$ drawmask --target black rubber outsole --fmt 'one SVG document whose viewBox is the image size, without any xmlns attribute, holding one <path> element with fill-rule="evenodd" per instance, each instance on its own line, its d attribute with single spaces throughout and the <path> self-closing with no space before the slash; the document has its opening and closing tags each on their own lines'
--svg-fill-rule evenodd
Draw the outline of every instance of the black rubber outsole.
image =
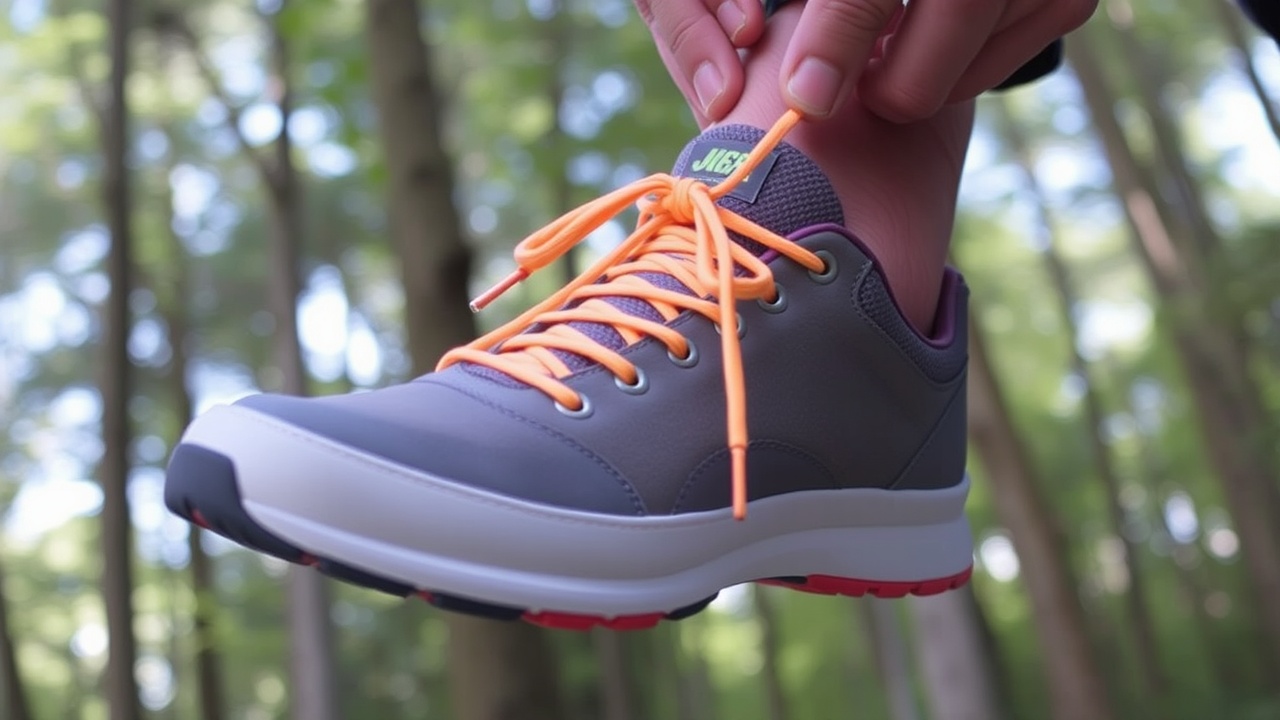
<svg viewBox="0 0 1280 720">
<path fill-rule="evenodd" d="M 168 468 L 164 494 L 166 504 L 171 511 L 196 525 L 223 536 L 247 548 L 296 564 L 313 567 L 323 574 L 346 583 L 403 598 L 416 594 L 440 609 L 496 620 L 512 621 L 522 619 L 539 625 L 569 629 L 586 629 L 597 626 L 619 629 L 638 629 L 651 626 L 662 620 L 680 620 L 697 614 L 714 600 L 715 595 L 693 604 L 669 612 L 611 618 L 552 612 L 532 612 L 524 608 L 502 605 L 411 586 L 334 560 L 317 556 L 278 537 L 253 520 L 244 509 L 233 463 L 224 455 L 197 445 L 180 444 L 174 452 Z"/>
</svg>

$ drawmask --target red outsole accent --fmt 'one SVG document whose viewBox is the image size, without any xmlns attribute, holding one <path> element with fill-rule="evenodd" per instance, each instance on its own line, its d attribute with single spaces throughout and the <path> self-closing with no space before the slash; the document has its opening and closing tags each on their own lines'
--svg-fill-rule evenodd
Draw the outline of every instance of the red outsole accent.
<svg viewBox="0 0 1280 720">
<path fill-rule="evenodd" d="M 212 530 L 211 525 L 201 512 L 199 510 L 191 509 L 191 520 L 200 527 L 207 530 Z"/>
<path fill-rule="evenodd" d="M 808 575 L 803 583 L 774 579 L 757 581 L 763 584 L 777 586 L 810 593 L 828 595 L 859 596 L 870 595 L 882 598 L 900 598 L 909 595 L 925 596 L 934 595 L 963 586 L 971 578 L 972 566 L 962 572 L 949 577 L 920 581 L 901 582 L 889 581 L 871 581 L 823 575 Z"/>
<path fill-rule="evenodd" d="M 308 553 L 303 553 L 299 558 L 297 562 L 298 564 L 313 568 L 318 566 L 320 563 L 320 559 Z"/>
<path fill-rule="evenodd" d="M 614 630 L 636 630 L 652 628 L 665 618 L 665 613 L 661 612 L 637 615 L 609 617 L 542 611 L 537 613 L 525 612 L 522 617 L 524 621 L 540 626 L 554 629 L 586 631 L 598 626 Z"/>
<path fill-rule="evenodd" d="M 938 594 L 961 587 L 971 578 L 971 567 L 958 574 L 943 578 L 911 582 L 871 581 L 824 575 L 808 575 L 803 584 L 777 580 L 762 580 L 758 582 L 816 594 L 852 596 L 871 595 L 882 598 L 900 598 L 910 595 L 925 596 Z M 652 628 L 665 618 L 665 613 L 654 613 L 628 616 L 606 617 L 557 612 L 542 611 L 537 613 L 525 612 L 522 617 L 524 621 L 547 628 L 583 631 L 598 627 L 616 630 L 634 630 Z"/>
</svg>

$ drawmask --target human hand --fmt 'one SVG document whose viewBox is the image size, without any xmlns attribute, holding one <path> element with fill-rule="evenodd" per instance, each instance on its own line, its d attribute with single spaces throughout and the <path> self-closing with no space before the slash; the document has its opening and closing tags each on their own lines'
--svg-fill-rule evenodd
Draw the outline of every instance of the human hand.
<svg viewBox="0 0 1280 720">
<path fill-rule="evenodd" d="M 782 88 L 788 104 L 810 117 L 823 118 L 840 109 L 856 86 L 860 101 L 875 114 L 894 122 L 910 122 L 930 117 L 947 104 L 967 100 L 998 85 L 1055 40 L 1083 24 L 1097 7 L 1097 0 L 913 0 L 903 7 L 899 0 L 808 0 L 782 63 Z"/>
<path fill-rule="evenodd" d="M 905 7 L 900 0 L 807 0 L 782 65 L 782 92 L 789 105 L 813 118 L 826 118 L 842 107 L 856 87 L 863 105 L 886 120 L 905 122 L 929 118 L 946 104 L 967 100 L 999 84 L 1056 39 L 1084 23 L 1096 8 L 1097 0 L 913 0 Z M 637 7 L 649 26 L 665 63 L 703 124 L 718 120 L 736 105 L 743 88 L 743 69 L 736 49 L 752 46 L 764 32 L 764 17 L 757 0 L 636 0 Z"/>
<path fill-rule="evenodd" d="M 736 50 L 754 45 L 763 34 L 765 23 L 764 11 L 760 0 L 635 0 L 638 11 L 648 26 L 669 73 L 678 85 L 702 126 L 721 119 L 735 106 L 742 94 L 745 81 L 744 67 Z"/>
</svg>

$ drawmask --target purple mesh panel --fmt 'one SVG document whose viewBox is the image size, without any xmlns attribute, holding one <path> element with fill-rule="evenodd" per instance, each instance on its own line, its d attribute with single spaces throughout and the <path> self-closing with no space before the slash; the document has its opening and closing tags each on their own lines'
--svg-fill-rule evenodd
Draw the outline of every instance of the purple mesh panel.
<svg viewBox="0 0 1280 720">
<path fill-rule="evenodd" d="M 844 219 L 840 202 L 826 177 L 814 162 L 786 142 L 778 146 L 779 157 L 765 181 L 755 202 L 750 203 L 734 197 L 726 197 L 718 201 L 720 205 L 784 237 L 806 226 L 828 223 L 843 225 Z M 743 125 L 730 125 L 711 129 L 694 140 L 726 140 L 755 144 L 767 134 L 759 129 Z M 672 174 L 680 175 L 689 162 L 691 142 L 676 161 Z M 754 243 L 743 243 L 750 247 Z"/>
<path fill-rule="evenodd" d="M 750 203 L 735 197 L 721 198 L 719 205 L 782 236 L 786 236 L 805 227 L 822 224 L 843 225 L 842 207 L 826 177 L 813 161 L 788 144 L 782 143 L 777 148 L 778 158 L 765 180 L 755 201 Z M 675 164 L 672 174 L 679 176 L 688 164 L 692 145 L 698 140 L 726 140 L 754 144 L 764 137 L 765 131 L 744 125 L 716 127 L 704 133 L 684 148 Z M 601 345 L 617 350 L 624 347 L 623 337 L 607 324 L 579 322 L 570 325 Z M 605 299 L 628 314 L 661 322 L 661 315 L 647 302 L 626 296 Z M 639 276 L 662 289 L 692 294 L 691 290 L 672 277 L 662 273 L 644 273 Z M 508 376 L 485 367 L 469 365 L 465 369 L 476 374 L 507 385 L 521 384 Z M 592 364 L 587 358 L 571 353 L 554 351 L 573 372 L 584 370 Z M 765 250 L 763 246 L 734 234 L 734 239 L 758 255 Z"/>
<path fill-rule="evenodd" d="M 879 272 L 870 272 L 866 277 L 857 295 L 857 301 L 868 319 L 896 344 L 919 370 L 936 383 L 951 381 L 964 367 L 967 357 L 967 347 L 959 342 L 944 343 L 941 337 L 934 341 L 921 337 L 902 316 Z M 965 322 L 964 314 L 957 309 L 965 287 L 950 273 L 944 286 L 938 310 L 937 328 L 932 336 L 949 335 L 953 341 L 956 336 L 956 325 Z"/>
</svg>

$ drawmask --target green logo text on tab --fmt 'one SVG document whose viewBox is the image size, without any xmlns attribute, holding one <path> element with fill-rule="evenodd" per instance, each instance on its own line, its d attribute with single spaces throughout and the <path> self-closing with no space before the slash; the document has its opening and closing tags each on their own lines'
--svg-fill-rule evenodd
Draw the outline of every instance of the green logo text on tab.
<svg viewBox="0 0 1280 720">
<path fill-rule="evenodd" d="M 689 154 L 690 161 L 681 175 L 698 179 L 709 185 L 715 185 L 721 182 L 745 163 L 749 153 L 753 148 L 752 144 L 734 141 L 707 139 L 694 141 Z M 750 203 L 754 203 L 768 175 L 772 170 L 778 158 L 778 150 L 767 155 L 751 174 L 732 190 L 728 195 Z"/>
</svg>

